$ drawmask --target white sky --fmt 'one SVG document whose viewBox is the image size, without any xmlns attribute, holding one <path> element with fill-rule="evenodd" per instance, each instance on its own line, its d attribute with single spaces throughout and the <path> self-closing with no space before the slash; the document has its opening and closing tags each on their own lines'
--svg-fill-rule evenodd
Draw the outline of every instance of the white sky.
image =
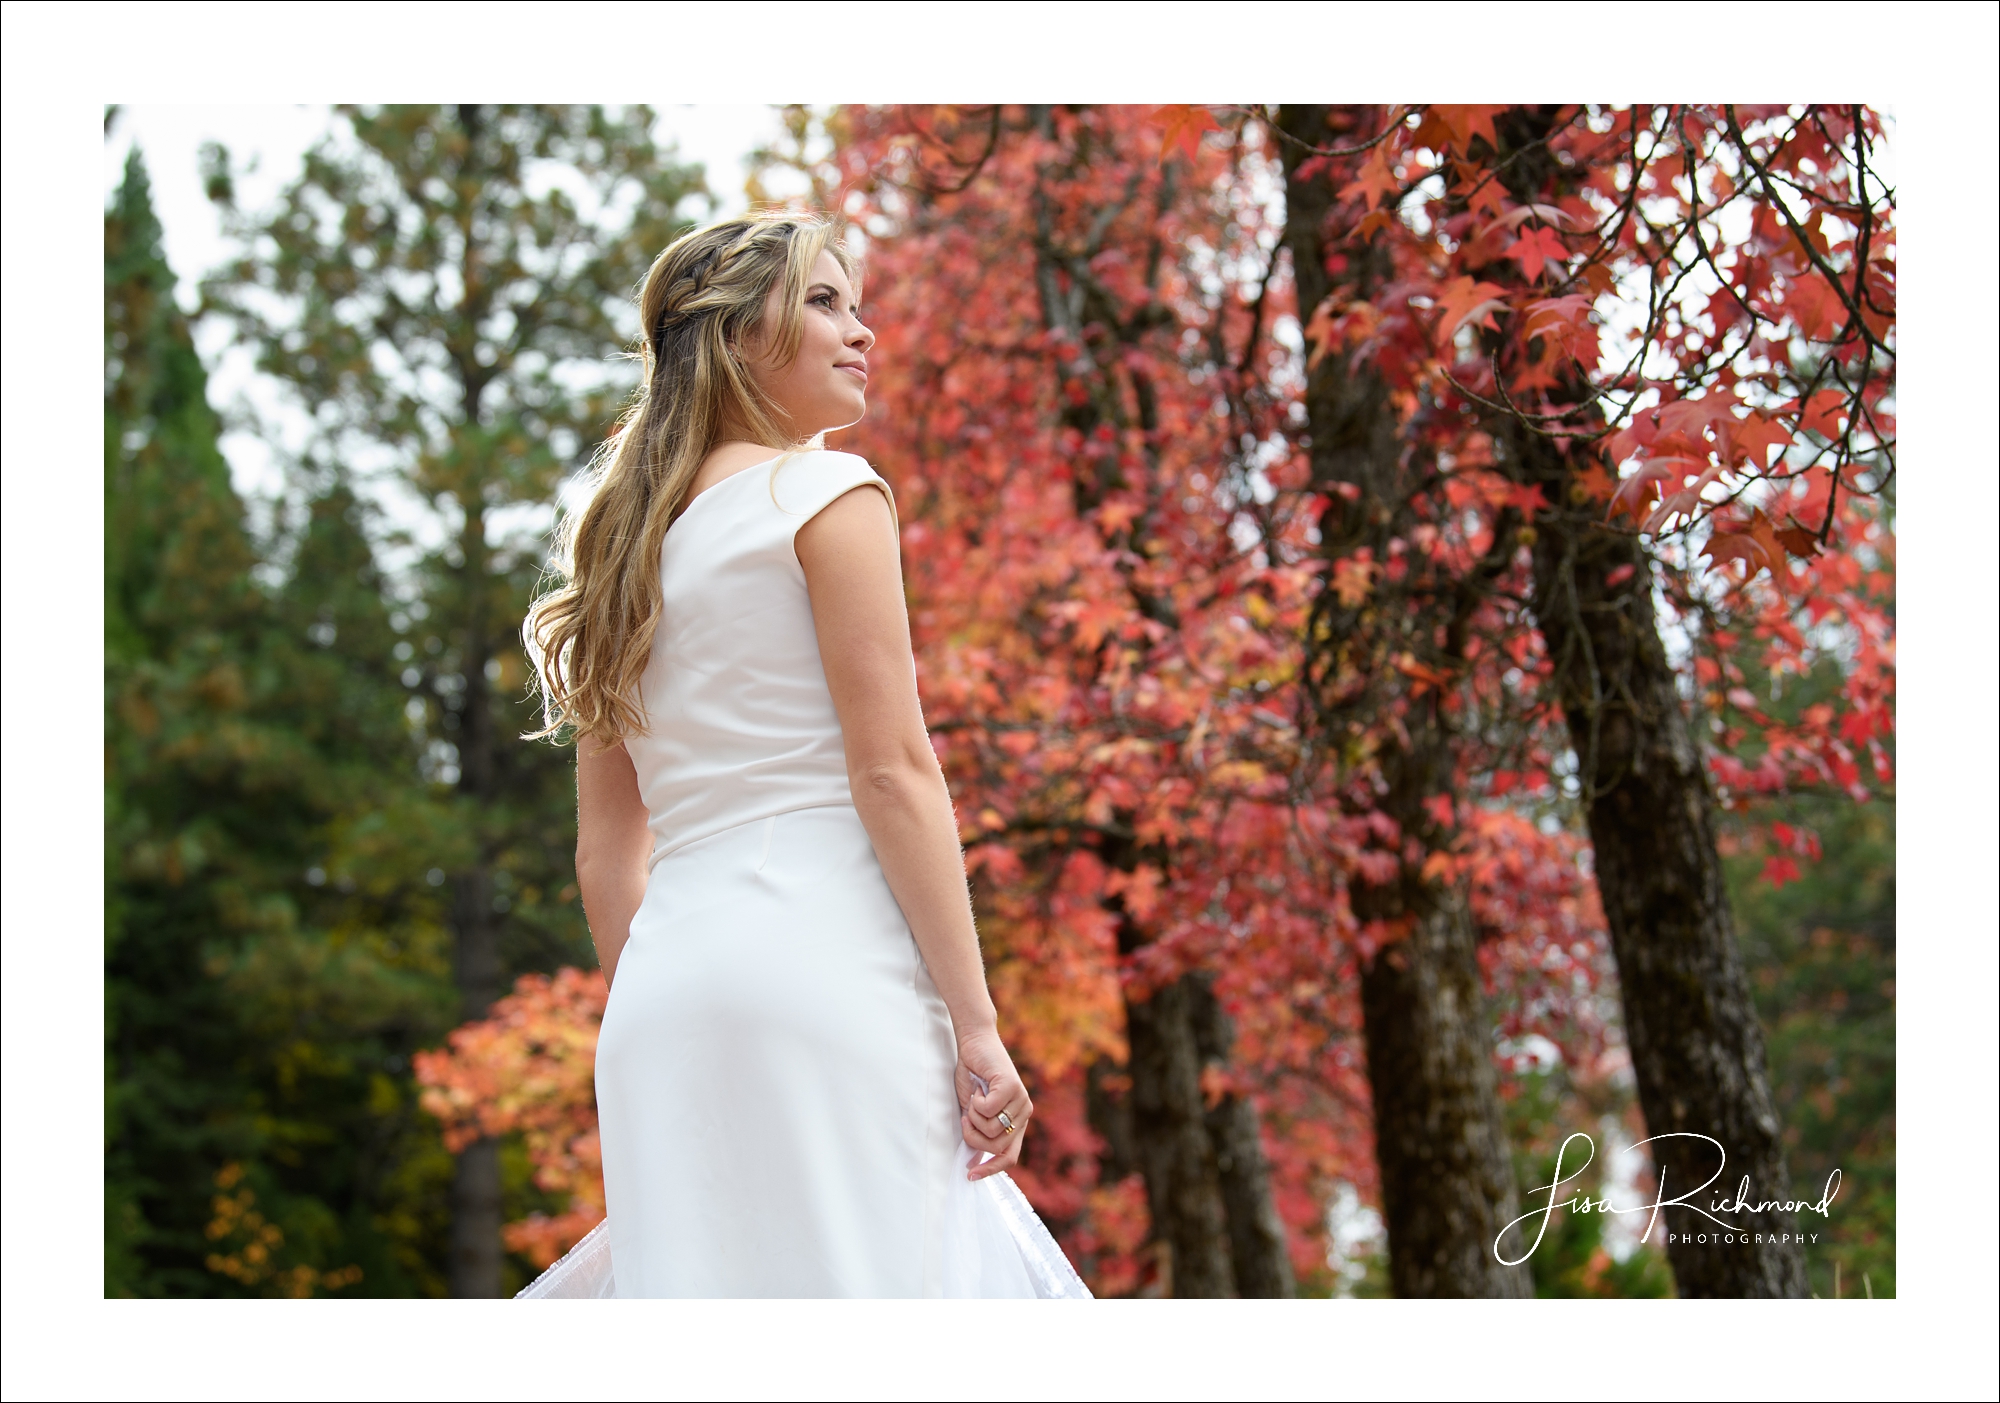
<svg viewBox="0 0 2000 1403">
<path fill-rule="evenodd" d="M 196 281 L 230 255 L 216 212 L 203 192 L 198 166 L 199 148 L 211 139 L 227 147 L 240 174 L 236 184 L 238 203 L 251 211 L 267 206 L 300 170 L 304 152 L 329 130 L 334 118 L 326 105 L 191 105 L 139 104 L 121 108 L 103 147 L 103 187 L 107 199 L 118 184 L 129 149 L 136 143 L 144 154 L 170 266 L 179 280 L 178 299 L 192 309 Z M 658 106 L 660 137 L 678 148 L 679 159 L 704 165 L 719 217 L 745 208 L 745 159 L 756 146 L 775 141 L 783 134 L 776 107 L 749 103 Z M 227 415 L 234 404 L 247 403 L 294 441 L 303 438 L 304 418 L 251 363 L 248 351 L 231 345 L 225 328 L 202 327 L 197 343 L 210 373 L 210 401 Z M 255 435 L 234 429 L 224 435 L 222 446 L 239 493 L 253 500 L 270 500 L 284 487 L 279 462 L 270 445 Z M 783 194 L 781 171 L 769 184 L 773 194 Z"/>
</svg>

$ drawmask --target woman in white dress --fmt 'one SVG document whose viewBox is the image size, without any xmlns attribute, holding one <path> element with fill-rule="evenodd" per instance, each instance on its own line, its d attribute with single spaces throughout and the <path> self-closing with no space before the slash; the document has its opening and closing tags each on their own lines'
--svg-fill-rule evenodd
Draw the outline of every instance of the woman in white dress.
<svg viewBox="0 0 2000 1403">
<path fill-rule="evenodd" d="M 598 463 L 596 491 L 566 539 L 564 582 L 537 603 L 527 625 L 552 723 L 578 737 L 578 885 L 610 991 L 595 1066 L 608 1221 L 524 1294 L 651 1296 L 1078 1296 L 1088 1294 L 1003 1171 L 1016 1163 L 1034 1107 L 1001 1039 L 983 973 L 952 805 L 918 707 L 891 492 L 861 457 L 817 448 L 818 435 L 863 418 L 871 334 L 857 318 L 854 267 L 823 219 L 770 212 L 722 223 L 681 238 L 657 258 L 641 291 L 643 385 Z"/>
</svg>

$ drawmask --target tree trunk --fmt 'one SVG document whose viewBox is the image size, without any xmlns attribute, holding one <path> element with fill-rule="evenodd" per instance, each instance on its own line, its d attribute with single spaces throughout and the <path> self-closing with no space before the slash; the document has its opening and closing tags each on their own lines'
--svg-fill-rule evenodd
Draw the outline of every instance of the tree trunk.
<svg viewBox="0 0 2000 1403">
<path fill-rule="evenodd" d="M 1670 1199 L 1718 1177 L 1690 1202 L 1734 1199 L 1746 1175 L 1749 1202 L 1793 1197 L 1761 1034 L 1739 955 L 1716 842 L 1714 798 L 1654 622 L 1648 561 L 1635 538 L 1603 527 L 1595 505 L 1579 506 L 1571 495 L 1571 464 L 1543 438 L 1515 433 L 1514 456 L 1555 506 L 1536 517 L 1534 609 L 1555 666 L 1555 679 L 1580 771 L 1599 887 L 1619 973 L 1624 1020 L 1648 1134 L 1651 1152 Z M 1661 1218 L 1678 1292 L 1689 1297 L 1805 1297 L 1809 1289 L 1792 1214 L 1774 1211 L 1717 1213 L 1747 1231 L 1732 1246 L 1714 1223 L 1686 1209 L 1668 1209 Z M 1617 585 L 1609 577 L 1621 567 L 1632 573 Z"/>
<path fill-rule="evenodd" d="M 1401 1297 L 1524 1297 L 1534 1294 L 1526 1266 L 1503 1267 L 1494 1256 L 1494 1240 L 1518 1212 L 1500 1111 L 1470 923 L 1462 901 L 1451 900 L 1421 915 L 1406 938 L 1383 952 L 1363 971 L 1362 1002 L 1392 1286 Z"/>
<path fill-rule="evenodd" d="M 1209 1135 L 1201 1083 L 1202 1058 L 1192 1009 L 1194 976 L 1185 976 L 1141 1001 L 1126 1001 L 1133 1133 L 1156 1238 L 1166 1248 L 1171 1295 L 1182 1298 L 1215 1298 L 1236 1295 L 1228 1223 L 1214 1145 Z"/>
<path fill-rule="evenodd" d="M 1269 1165 L 1261 1143 L 1261 1124 L 1254 1103 L 1233 1091 L 1224 1093 L 1203 1117 L 1213 1151 L 1228 1232 L 1236 1295 L 1246 1298 L 1290 1298 L 1296 1294 L 1296 1283 L 1286 1243 L 1286 1233 L 1270 1186 Z M 1197 1048 L 1206 1064 L 1227 1067 L 1234 1044 L 1234 1027 L 1206 979 L 1190 976 L 1188 1001 Z"/>
<path fill-rule="evenodd" d="M 1247 1098 L 1228 1092 L 1208 1107 L 1202 1083 L 1205 1068 L 1227 1064 L 1234 1031 L 1204 975 L 1188 974 L 1157 991 L 1148 1000 L 1127 1000 L 1130 1090 L 1124 1124 L 1112 1135 L 1114 1161 L 1129 1133 L 1129 1153 L 1145 1179 L 1155 1238 L 1166 1250 L 1165 1270 L 1172 1295 L 1183 1298 L 1287 1298 L 1296 1292 L 1283 1226 L 1271 1190 L 1256 1108 Z"/>
<path fill-rule="evenodd" d="M 1143 999 L 1125 998 L 1130 1088 L 1121 1098 L 1106 1094 L 1101 1073 L 1090 1077 L 1091 1120 L 1108 1145 L 1104 1165 L 1116 1177 L 1136 1167 L 1146 1184 L 1153 1239 L 1164 1250 L 1163 1273 L 1169 1294 L 1181 1298 L 1287 1298 L 1296 1293 L 1284 1228 L 1272 1194 L 1257 1110 L 1248 1098 L 1228 1091 L 1209 1107 L 1203 1083 L 1206 1070 L 1227 1068 L 1234 1041 L 1233 1027 L 1205 974 L 1191 971 Z M 1143 931 L 1114 897 L 1120 952 L 1129 955 L 1145 942 Z M 1138 858 L 1128 846 L 1115 843 L 1107 856 L 1129 868 Z"/>
<path fill-rule="evenodd" d="M 1665 1176 L 1662 1198 L 1690 1194 L 1693 1203 L 1792 1198 L 1763 1042 L 1738 952 L 1716 843 L 1714 797 L 1655 624 L 1649 561 L 1635 536 L 1609 528 L 1575 475 L 1594 459 L 1591 448 L 1565 450 L 1512 419 L 1496 419 L 1492 429 L 1516 478 L 1539 486 L 1547 503 L 1533 520 L 1533 610 L 1554 665 L 1555 681 L 1578 766 L 1598 884 L 1618 968 L 1626 1033 L 1655 1165 Z M 1694 1211 L 1670 1208 L 1661 1217 L 1678 1292 L 1689 1297 L 1805 1297 L 1809 1287 L 1791 1213 L 1718 1210 L 1716 1214 L 1744 1232 L 1732 1234 Z M 1553 108 L 1510 112 L 1497 124 L 1502 154 L 1519 151 L 1500 176 L 1517 201 L 1537 199 L 1566 177 L 1534 143 L 1547 132 Z"/>
<path fill-rule="evenodd" d="M 1378 886 L 1357 882 L 1349 896 L 1357 920 L 1403 927 L 1407 934 L 1367 963 L 1362 978 L 1362 1006 L 1393 1286 L 1399 1296 L 1518 1297 L 1533 1294 L 1526 1266 L 1504 1267 L 1495 1259 L 1492 1243 L 1517 1210 L 1470 916 L 1463 894 L 1429 879 L 1405 856 L 1396 876 Z M 1331 560 L 1367 552 L 1373 561 L 1389 560 L 1388 543 L 1408 528 L 1400 428 L 1384 387 L 1373 374 L 1352 372 L 1337 349 L 1309 372 L 1306 399 L 1315 486 L 1359 489 L 1351 501 L 1330 508 L 1321 524 L 1323 549 Z M 1379 722 L 1399 650 L 1427 652 L 1459 613 L 1458 601 L 1413 593 L 1391 604 L 1343 606 L 1329 593 L 1320 601 L 1308 646 L 1327 729 Z M 1287 232 L 1302 320 L 1334 289 L 1328 269 L 1335 185 L 1323 170 L 1302 176 L 1313 147 L 1349 144 L 1356 117 L 1325 106 L 1287 106 L 1279 114 L 1287 187 Z M 1383 741 L 1377 757 L 1386 786 L 1376 804 L 1427 852 L 1440 842 L 1423 800 L 1450 791 L 1453 740 L 1433 696 L 1408 699 L 1398 743 Z M 1350 240 L 1341 249 L 1353 298 L 1367 297 L 1378 257 L 1364 240 Z"/>
<path fill-rule="evenodd" d="M 481 1138 L 458 1154 L 451 1193 L 452 1221 L 450 1291 L 455 1298 L 495 1298 L 502 1295 L 502 1218 L 498 1142 Z M 493 915 L 490 875 L 482 865 L 454 877 L 453 927 L 455 976 L 461 993 L 460 1022 L 483 1019 L 500 992 L 500 967 Z"/>
<path fill-rule="evenodd" d="M 450 1289 L 454 1298 L 491 1299 L 502 1295 L 501 1183 L 498 1141 L 481 1138 L 458 1154 L 452 1188 L 452 1222 L 450 1254 Z"/>
<path fill-rule="evenodd" d="M 456 737 L 460 766 L 459 791 L 474 811 L 475 853 L 472 865 L 453 877 L 454 973 L 461 994 L 461 1022 L 483 1019 L 502 991 L 503 978 L 491 867 L 477 818 L 496 798 L 495 728 L 486 667 L 492 648 L 483 608 L 488 587 L 484 515 L 476 498 L 465 503 L 465 523 L 460 536 L 462 606 L 465 611 L 460 663 L 463 684 Z M 495 1298 L 502 1295 L 502 1214 L 498 1144 L 483 1138 L 460 1153 L 453 1180 L 450 1285 L 454 1298 Z"/>
</svg>

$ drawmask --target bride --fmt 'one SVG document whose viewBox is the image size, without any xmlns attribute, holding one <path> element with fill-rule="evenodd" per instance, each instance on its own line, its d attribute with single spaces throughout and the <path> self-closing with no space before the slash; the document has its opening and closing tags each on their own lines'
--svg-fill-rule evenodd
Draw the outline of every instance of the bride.
<svg viewBox="0 0 2000 1403">
<path fill-rule="evenodd" d="M 857 318 L 856 268 L 824 219 L 769 211 L 685 235 L 656 259 L 641 291 L 643 384 L 598 461 L 595 495 L 567 531 L 562 582 L 533 608 L 523 632 L 537 660 L 550 726 L 578 740 L 578 885 L 610 992 L 595 1063 L 608 1218 L 524 1296 L 1083 1296 L 1089 1294 L 1004 1171 L 1017 1163 L 1034 1106 L 1001 1038 L 983 972 L 952 805 L 919 710 L 890 488 L 860 456 L 818 448 L 819 435 L 863 418 L 873 335 Z"/>
</svg>

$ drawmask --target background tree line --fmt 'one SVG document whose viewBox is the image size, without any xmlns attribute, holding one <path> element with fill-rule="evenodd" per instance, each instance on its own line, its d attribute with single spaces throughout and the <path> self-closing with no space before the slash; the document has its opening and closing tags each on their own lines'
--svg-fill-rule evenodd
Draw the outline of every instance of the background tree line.
<svg viewBox="0 0 2000 1403">
<path fill-rule="evenodd" d="M 1630 235 L 1595 254 L 1570 223 L 1532 213 L 1489 242 L 1425 228 L 1584 205 L 1560 152 L 1598 119 L 1577 110 L 1285 110 L 871 109 L 792 117 L 793 160 L 869 231 L 871 319 L 886 342 L 879 417 L 851 437 L 898 485 L 927 704 L 966 822 L 995 979 L 1049 1113 L 1023 1182 L 1104 1291 L 1265 1295 L 1330 1291 L 1325 1207 L 1343 1179 L 1384 1206 L 1389 1245 L 1359 1289 L 1474 1294 L 1832 1294 L 1831 1262 L 1893 1292 L 1893 791 L 1886 778 L 1745 784 L 1719 809 L 1712 755 L 1780 772 L 1840 715 L 1850 744 L 1892 745 L 1853 693 L 1866 664 L 1826 647 L 1771 665 L 1786 607 L 1702 594 L 1696 664 L 1671 664 L 1650 635 L 1652 569 L 1699 579 L 1675 538 L 1599 532 L 1601 443 L 1537 430 L 1591 395 L 1575 316 L 1515 350 L 1489 309 L 1452 390 L 1418 306 L 1557 300 Z M 541 559 L 532 517 L 611 417 L 624 296 L 702 181 L 659 151 L 646 112 L 467 108 L 354 111 L 273 210 L 231 214 L 245 257 L 205 281 L 203 314 L 226 318 L 315 416 L 291 511 L 267 540 L 246 530 L 135 156 L 107 215 L 108 1292 L 498 1294 L 562 1244 L 503 1253 L 501 1223 L 560 1219 L 573 1200 L 535 1135 L 455 1133 L 420 1111 L 411 1062 L 526 974 L 589 962 L 572 882 L 567 757 L 511 740 L 529 727 L 513 630 Z M 1835 1251 L 1806 1260 L 1610 1258 L 1593 1220 L 1566 1216 L 1526 1270 L 1500 1269 L 1488 1249 L 1569 1130 L 1621 1125 L 1632 1140 L 1676 1115 L 1731 1130 L 1766 1175 L 1800 1187 L 1843 1168 Z M 1728 162 L 1722 116 L 1644 112 L 1652 160 Z M 1729 629 L 1758 638 L 1769 692 L 1708 741 L 1699 662 L 1739 714 L 1742 648 Z M 422 541 L 388 530 L 357 475 L 394 478 L 432 518 Z M 1602 914 L 1574 857 L 1585 829 L 1598 850 L 1634 854 Z M 1615 611 L 1539 617 L 1586 562 Z M 1840 321 L 1791 329 L 1782 291 L 1759 329 L 1842 347 Z M 1463 532 L 1460 551 L 1398 575 L 1411 543 Z M 1681 400 L 1716 392 L 1714 359 L 1687 358 Z M 1417 190 L 1442 151 L 1456 164 L 1435 207 Z M 1700 1008 L 1652 1004 L 1693 968 Z M 227 157 L 215 155 L 210 193 L 233 211 Z M 1797 860 L 1808 880 L 1772 887 L 1771 863 Z M 1594 714 L 1607 690 L 1630 699 L 1625 721 Z M 1275 224 L 1257 182 L 1284 190 Z"/>
</svg>

